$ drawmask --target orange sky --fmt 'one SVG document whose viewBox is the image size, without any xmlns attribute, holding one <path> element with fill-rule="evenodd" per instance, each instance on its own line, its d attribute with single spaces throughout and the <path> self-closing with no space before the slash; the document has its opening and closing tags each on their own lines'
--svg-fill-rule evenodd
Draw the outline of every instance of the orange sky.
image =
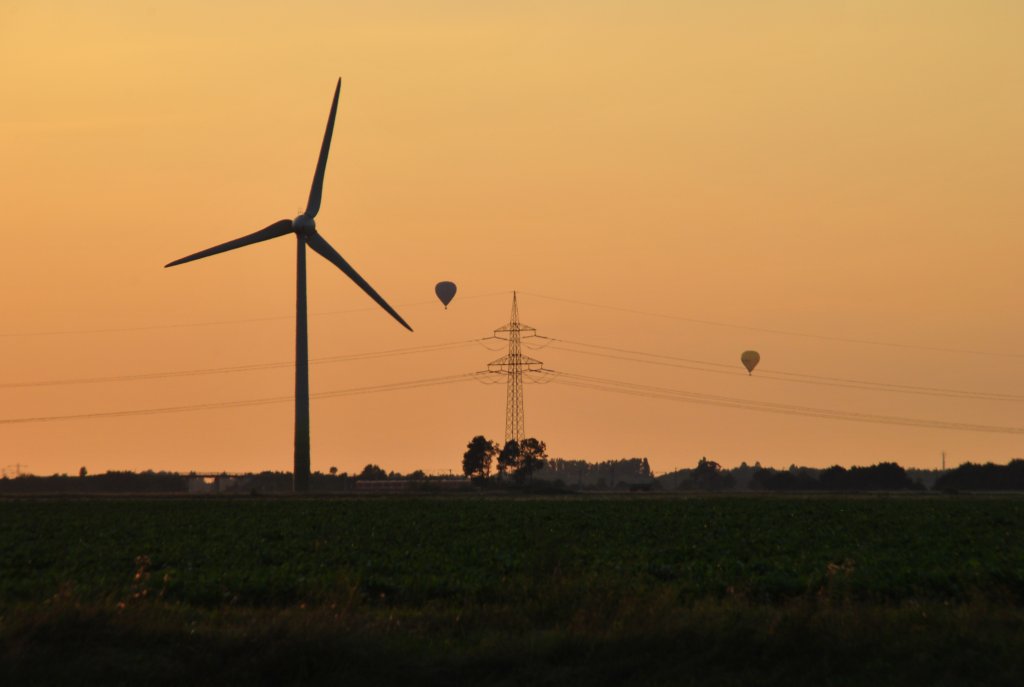
<svg viewBox="0 0 1024 687">
<path fill-rule="evenodd" d="M 763 328 L 1013 354 L 973 355 L 841 343 L 642 316 L 522 295 L 522 319 L 552 337 L 731 364 L 745 348 L 760 350 L 763 369 L 1010 394 L 1024 393 L 1019 257 L 1023 249 L 1024 117 L 1024 5 L 1007 2 L 518 2 L 501 9 L 475 2 L 7 2 L 0 4 L 0 193 L 4 230 L 0 336 L 5 370 L 0 388 L 0 467 L 20 462 L 36 473 L 113 469 L 230 470 L 291 469 L 292 411 L 288 404 L 130 417 L 10 424 L 6 420 L 275 397 L 292 393 L 292 372 L 286 368 L 119 383 L 10 387 L 17 383 L 292 361 L 294 353 L 294 243 L 288 237 L 165 271 L 165 262 L 297 214 L 305 202 L 335 79 L 345 78 L 318 228 L 409 321 L 416 333 L 405 332 L 332 266 L 309 254 L 310 312 L 310 331 L 311 358 L 465 340 L 487 335 L 508 318 L 510 290 Z M 526 388 L 526 431 L 547 441 L 551 455 L 594 460 L 646 455 L 657 472 L 694 464 L 703 454 L 724 463 L 829 465 L 896 460 L 907 466 L 937 466 L 942 449 L 953 463 L 1024 456 L 1023 436 L 843 422 L 597 393 L 554 383 Z M 502 438 L 505 389 L 468 383 L 312 402 L 312 469 L 356 471 L 371 460 L 390 469 L 457 470 L 464 445 L 474 433 Z M 858 412 L 1017 427 L 1024 403 L 880 393 L 667 368 L 546 349 L 529 352 L 553 369 L 732 397 Z M 470 372 L 502 354 L 479 347 L 312 367 L 313 393 Z M 457 281 L 461 290 L 448 312 L 432 301 L 434 282 Z M 162 326 L 253 319 L 205 326 Z"/>
</svg>

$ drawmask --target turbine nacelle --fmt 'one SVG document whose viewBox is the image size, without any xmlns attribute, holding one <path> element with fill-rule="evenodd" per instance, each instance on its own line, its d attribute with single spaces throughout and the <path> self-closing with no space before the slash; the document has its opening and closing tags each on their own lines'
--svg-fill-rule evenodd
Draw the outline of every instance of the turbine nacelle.
<svg viewBox="0 0 1024 687">
<path fill-rule="evenodd" d="M 316 225 L 314 218 L 304 213 L 296 217 L 292 222 L 292 227 L 295 233 L 305 236 L 315 232 Z"/>
</svg>

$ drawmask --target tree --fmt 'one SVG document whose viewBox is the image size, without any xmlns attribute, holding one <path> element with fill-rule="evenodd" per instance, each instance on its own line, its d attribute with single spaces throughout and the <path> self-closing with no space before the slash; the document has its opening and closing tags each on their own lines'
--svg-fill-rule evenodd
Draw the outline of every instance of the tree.
<svg viewBox="0 0 1024 687">
<path fill-rule="evenodd" d="M 520 456 L 520 447 L 518 442 L 514 439 L 506 442 L 498 457 L 498 467 L 499 473 L 502 477 L 507 473 L 515 473 L 519 466 Z"/>
<path fill-rule="evenodd" d="M 785 470 L 781 471 L 770 468 L 764 468 L 757 464 L 750 479 L 749 487 L 756 490 L 787 491 L 813 490 L 820 488 L 819 482 L 808 470 L 803 468 L 793 471 Z"/>
<path fill-rule="evenodd" d="M 373 464 L 369 464 L 364 467 L 362 472 L 355 478 L 359 480 L 386 480 L 388 477 L 387 472 L 378 466 Z"/>
<path fill-rule="evenodd" d="M 548 456 L 546 452 L 546 443 L 535 438 L 525 438 L 519 445 L 519 459 L 515 474 L 520 481 L 528 480 L 534 472 L 544 467 L 545 461 Z"/>
<path fill-rule="evenodd" d="M 336 476 L 338 471 L 337 467 L 335 466 L 331 466 L 329 470 L 330 475 L 332 476 Z"/>
<path fill-rule="evenodd" d="M 1006 465 L 997 465 L 990 462 L 984 465 L 967 462 L 944 474 L 935 482 L 934 489 L 939 490 L 1024 490 L 1024 459 L 1014 459 Z"/>
<path fill-rule="evenodd" d="M 703 456 L 687 479 L 680 483 L 680 489 L 717 490 L 726 489 L 732 487 L 734 481 L 731 475 L 723 472 L 720 464 Z"/>
<path fill-rule="evenodd" d="M 834 465 L 822 471 L 819 475 L 818 480 L 820 488 L 828 490 L 846 490 L 852 488 L 852 482 L 849 471 L 845 468 L 838 465 Z"/>
<path fill-rule="evenodd" d="M 86 477 L 88 473 L 86 467 L 82 466 L 79 471 L 79 477 L 82 478 Z"/>
<path fill-rule="evenodd" d="M 883 462 L 869 467 L 859 467 L 855 466 L 850 469 L 851 480 L 855 489 L 868 490 L 893 490 L 914 489 L 915 485 L 906 473 L 905 469 L 893 462 Z"/>
<path fill-rule="evenodd" d="M 467 449 L 463 456 L 463 473 L 469 478 L 485 478 L 489 475 L 492 461 L 498 450 L 497 445 L 483 436 L 479 435 L 474 437 L 467 445 Z"/>
</svg>

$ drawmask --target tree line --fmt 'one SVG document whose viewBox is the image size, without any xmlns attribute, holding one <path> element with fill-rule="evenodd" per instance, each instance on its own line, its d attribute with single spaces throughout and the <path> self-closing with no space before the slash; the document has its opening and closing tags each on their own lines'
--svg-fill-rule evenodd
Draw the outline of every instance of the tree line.
<svg viewBox="0 0 1024 687">
<path fill-rule="evenodd" d="M 1024 491 L 1024 459 L 1015 459 L 1006 464 L 965 463 L 950 471 L 906 469 L 894 462 L 884 462 L 869 466 L 814 468 L 792 466 L 785 470 L 745 464 L 728 470 L 712 459 L 701 458 L 696 466 L 655 477 L 646 458 L 633 458 L 595 462 L 548 457 L 546 443 L 534 438 L 499 445 L 478 435 L 469 442 L 463 455 L 463 475 L 475 484 L 545 485 L 568 491 L 684 491 L 707 492 L 740 491 L 785 492 L 928 491 Z M 46 476 L 25 475 L 0 478 L 0 494 L 58 493 L 120 493 L 161 494 L 188 493 L 195 473 L 114 471 L 91 476 L 83 467 L 76 476 L 65 474 Z M 323 493 L 356 491 L 361 483 L 396 481 L 426 485 L 462 478 L 450 475 L 426 475 L 421 469 L 401 474 L 370 463 L 357 473 L 338 472 L 337 468 L 311 474 L 310 490 Z M 288 493 L 292 487 L 292 473 L 267 471 L 236 476 L 241 493 Z"/>
<path fill-rule="evenodd" d="M 658 481 L 662 488 L 684 490 L 709 491 L 727 491 L 731 490 L 796 492 L 803 491 L 835 492 L 842 491 L 1024 491 L 1024 459 L 1014 459 L 1005 465 L 965 463 L 951 470 L 907 470 L 895 462 L 882 462 L 869 466 L 856 466 L 848 468 L 836 465 L 824 469 L 792 466 L 787 469 L 766 468 L 757 464 L 750 466 L 745 463 L 734 469 L 724 469 L 720 464 L 705 457 L 700 459 L 695 468 L 676 471 L 659 477 Z"/>
<path fill-rule="evenodd" d="M 70 494 L 113 493 L 146 495 L 190 493 L 191 483 L 202 478 L 193 473 L 113 471 L 89 476 L 83 467 L 78 476 L 58 474 L 48 476 L 28 475 L 0 478 L 0 494 L 40 494 L 61 493 Z M 353 491 L 360 482 L 373 482 L 387 480 L 399 480 L 428 483 L 453 480 L 452 475 L 427 475 L 421 469 L 404 474 L 393 471 L 389 472 L 375 464 L 368 464 L 359 473 L 349 474 L 332 468 L 327 472 L 313 472 L 310 477 L 310 491 L 323 493 Z M 237 493 L 253 493 L 258 494 L 291 493 L 293 484 L 292 472 L 263 471 L 256 473 L 232 474 L 222 473 L 219 477 L 232 480 L 236 483 L 229 491 Z"/>
</svg>

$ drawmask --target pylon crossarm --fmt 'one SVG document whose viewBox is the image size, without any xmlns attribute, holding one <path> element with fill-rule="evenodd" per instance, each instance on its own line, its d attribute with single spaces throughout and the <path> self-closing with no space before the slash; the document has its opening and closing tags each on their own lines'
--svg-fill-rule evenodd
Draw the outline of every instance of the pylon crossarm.
<svg viewBox="0 0 1024 687">
<path fill-rule="evenodd" d="M 515 324 L 510 325 L 506 325 L 494 330 L 494 332 L 496 339 L 499 333 L 518 333 L 521 338 L 531 338 L 537 336 L 535 328 L 527 325 Z"/>
</svg>

